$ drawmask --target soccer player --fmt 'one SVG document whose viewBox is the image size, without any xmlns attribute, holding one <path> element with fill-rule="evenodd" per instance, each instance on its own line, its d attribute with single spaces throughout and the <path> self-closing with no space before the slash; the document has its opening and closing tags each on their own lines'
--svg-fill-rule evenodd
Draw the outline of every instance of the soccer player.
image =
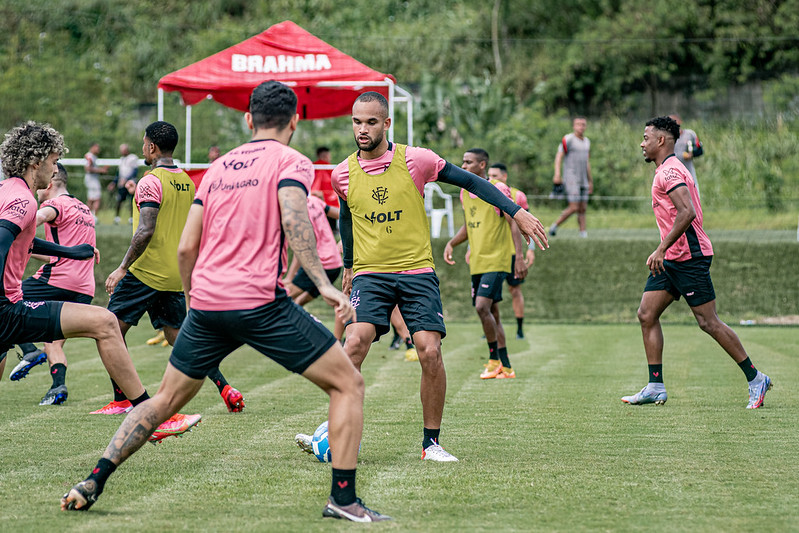
<svg viewBox="0 0 799 533">
<path fill-rule="evenodd" d="M 523 323 L 524 319 L 524 297 L 521 289 L 521 285 L 526 280 L 518 279 L 512 271 L 506 279 L 512 299 L 512 306 L 517 323 L 516 339 L 524 339 Z M 494 163 L 489 168 L 487 172 L 489 180 L 497 180 L 507 185 L 508 176 L 507 167 L 502 163 Z M 511 199 L 518 205 L 529 211 L 529 204 L 525 193 L 515 187 L 509 186 L 511 193 Z M 528 268 L 533 265 L 535 258 L 534 245 L 532 242 L 527 249 L 525 259 Z M 513 259 L 515 262 L 515 254 Z"/>
<path fill-rule="evenodd" d="M 452 248 L 468 240 L 471 246 L 470 253 L 471 292 L 473 305 L 481 322 L 488 346 L 489 358 L 484 370 L 480 375 L 481 379 L 504 379 L 517 377 L 508 357 L 505 333 L 501 322 L 498 302 L 502 301 L 502 284 L 512 270 L 515 278 L 523 280 L 527 273 L 527 267 L 522 254 L 522 240 L 517 225 L 509 215 L 473 195 L 461 190 L 460 198 L 464 212 L 464 224 L 447 243 L 444 250 L 444 261 L 451 265 L 455 264 Z M 462 168 L 491 183 L 503 194 L 510 199 L 512 193 L 505 183 L 497 180 L 488 180 L 485 172 L 490 158 L 484 149 L 474 148 L 464 153 Z"/>
<path fill-rule="evenodd" d="M 563 184 L 567 196 L 568 206 L 562 212 L 556 221 L 550 226 L 549 235 L 555 236 L 559 225 L 566 221 L 573 214 L 577 214 L 580 237 L 587 238 L 586 221 L 586 212 L 589 195 L 593 193 L 593 181 L 589 159 L 590 153 L 590 140 L 584 135 L 587 125 L 586 118 L 576 116 L 573 120 L 573 132 L 564 136 L 561 141 L 555 158 L 553 184 Z M 564 169 L 561 174 L 561 164 Z"/>
<path fill-rule="evenodd" d="M 68 174 L 65 168 L 57 162 L 57 171 L 46 188 L 36 191 L 41 204 L 36 216 L 36 225 L 45 224 L 45 234 L 47 241 L 65 246 L 74 246 L 85 244 L 96 247 L 95 225 L 94 219 L 88 207 L 67 191 Z M 44 257 L 48 262 L 33 275 L 22 283 L 23 299 L 29 301 L 60 301 L 90 304 L 95 292 L 94 261 Z M 65 382 L 67 360 L 63 349 L 65 338 L 44 344 L 53 384 L 41 401 L 39 405 L 57 405 L 67 400 L 68 392 Z M 28 373 L 15 368 L 11 380 L 19 379 Z M 17 367 L 26 365 L 24 359 Z"/>
<path fill-rule="evenodd" d="M 270 80 L 253 89 L 246 120 L 253 132 L 252 141 L 228 152 L 209 168 L 193 203 L 179 246 L 180 270 L 190 310 L 176 342 L 158 394 L 132 411 L 121 425 L 92 474 L 62 498 L 62 509 L 88 509 L 101 493 L 110 474 L 145 442 L 157 423 L 182 406 L 198 392 L 208 371 L 215 368 L 231 352 L 244 343 L 316 384 L 330 396 L 329 417 L 329 442 L 333 452 L 331 494 L 322 516 L 365 522 L 384 520 L 389 518 L 365 507 L 355 494 L 355 471 L 363 421 L 364 382 L 331 332 L 288 298 L 280 280 L 287 257 L 286 239 L 323 298 L 343 321 L 354 318 L 354 311 L 344 294 L 332 287 L 318 258 L 306 200 L 313 178 L 312 161 L 288 146 L 299 119 L 296 96 L 288 86 Z"/>
<path fill-rule="evenodd" d="M 516 205 L 486 181 L 447 162 L 430 150 L 390 143 L 384 134 L 391 124 L 386 98 L 375 92 L 365 92 L 356 99 L 352 112 L 352 126 L 358 150 L 334 169 L 332 182 L 340 199 L 340 222 L 344 256 L 343 291 L 351 294 L 351 300 L 358 313 L 357 318 L 346 327 L 345 350 L 359 370 L 373 341 L 389 331 L 389 318 L 394 306 L 398 305 L 413 338 L 421 367 L 421 397 L 423 416 L 423 460 L 457 461 L 438 444 L 446 390 L 446 377 L 441 351 L 441 339 L 446 333 L 437 278 L 434 269 L 427 218 L 424 210 L 423 191 L 425 182 L 437 180 L 466 188 L 514 217 L 524 233 L 538 240 L 542 249 L 546 244 L 546 234 L 539 220 Z"/>
<path fill-rule="evenodd" d="M 0 353 L 15 343 L 42 341 L 49 342 L 60 339 L 76 337 L 88 337 L 96 340 L 99 354 L 109 375 L 130 398 L 134 406 L 149 398 L 135 370 L 113 314 L 99 307 L 71 302 L 23 300 L 21 278 L 31 253 L 77 259 L 91 259 L 97 252 L 89 243 L 70 248 L 35 238 L 37 206 L 32 190 L 46 189 L 57 169 L 56 162 L 66 149 L 61 134 L 49 126 L 29 121 L 6 134 L 5 140 L 0 147 L 0 156 L 4 174 L 9 177 L 0 183 L 0 268 L 2 283 L 0 295 Z M 153 435 L 153 441 L 183 433 L 199 422 L 200 415 L 187 416 L 176 414 L 161 425 Z"/>
<path fill-rule="evenodd" d="M 692 176 L 674 154 L 674 145 L 679 136 L 679 125 L 670 117 L 658 117 L 646 122 L 641 148 L 646 162 L 654 162 L 656 167 L 652 190 L 652 203 L 661 238 L 660 244 L 646 260 L 650 271 L 638 312 L 649 371 L 649 382 L 639 393 L 621 398 L 624 403 L 663 405 L 667 399 L 662 370 L 663 335 L 659 317 L 672 302 L 684 296 L 701 329 L 710 335 L 740 367 L 749 383 L 749 399 L 747 410 L 762 407 L 765 395 L 772 385 L 771 379 L 755 368 L 735 332 L 717 316 L 714 290 L 709 271 L 713 256 L 712 246 L 702 227 L 703 215 L 699 195 Z"/>
<path fill-rule="evenodd" d="M 124 338 L 128 330 L 147 312 L 154 328 L 163 330 L 168 344 L 173 345 L 186 314 L 186 307 L 177 258 L 177 248 L 196 188 L 188 175 L 174 164 L 172 154 L 178 142 L 178 133 L 174 125 L 158 120 L 146 127 L 143 142 L 144 161 L 152 167 L 137 184 L 134 200 L 137 208 L 134 212 L 134 234 L 129 247 L 120 265 L 108 277 L 105 285 L 110 297 L 108 308 L 117 318 Z M 215 383 L 225 404 L 230 412 L 241 412 L 245 406 L 240 392 L 229 385 L 217 367 L 211 370 L 208 377 Z M 131 407 L 129 400 L 112 380 L 114 399 L 92 414 L 116 414 L 127 412 Z"/>
</svg>

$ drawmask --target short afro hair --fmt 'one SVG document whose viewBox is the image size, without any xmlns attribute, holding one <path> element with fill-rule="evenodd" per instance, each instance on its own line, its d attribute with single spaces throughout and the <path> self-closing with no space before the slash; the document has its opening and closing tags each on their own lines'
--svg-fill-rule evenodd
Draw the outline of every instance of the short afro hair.
<svg viewBox="0 0 799 533">
<path fill-rule="evenodd" d="M 676 142 L 680 135 L 680 127 L 675 120 L 667 116 L 659 116 L 661 117 L 656 117 L 646 122 L 646 126 L 651 126 L 655 129 L 665 132 L 671 135 Z"/>
<path fill-rule="evenodd" d="M 147 126 L 145 130 L 145 136 L 160 149 L 163 154 L 172 154 L 177 146 L 179 139 L 179 135 L 175 126 L 170 123 L 163 121 L 156 121 Z"/>
<path fill-rule="evenodd" d="M 6 177 L 22 177 L 29 166 L 37 164 L 43 161 L 52 154 L 56 152 L 60 156 L 68 152 L 62 135 L 48 124 L 37 123 L 33 121 L 29 121 L 7 132 L 4 141 L 0 147 L 0 158 L 3 172 Z"/>
<path fill-rule="evenodd" d="M 276 81 L 272 80 L 261 83 L 253 90 L 250 97 L 249 111 L 252 117 L 254 129 L 282 129 L 286 127 L 297 112 L 297 96 L 291 88 L 284 84 Z"/>
</svg>

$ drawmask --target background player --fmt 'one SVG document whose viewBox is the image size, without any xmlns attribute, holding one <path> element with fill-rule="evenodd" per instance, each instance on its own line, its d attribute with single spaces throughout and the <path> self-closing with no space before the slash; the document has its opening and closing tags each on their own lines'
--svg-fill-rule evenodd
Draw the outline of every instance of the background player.
<svg viewBox="0 0 799 533">
<path fill-rule="evenodd" d="M 146 311 L 154 328 L 163 328 L 167 342 L 173 344 L 186 314 L 186 306 L 177 259 L 177 248 L 195 191 L 194 183 L 185 172 L 174 164 L 172 154 L 178 142 L 178 133 L 174 125 L 159 120 L 146 127 L 143 142 L 144 161 L 152 168 L 137 184 L 134 200 L 137 208 L 134 212 L 134 234 L 129 247 L 119 266 L 106 279 L 106 289 L 111 296 L 107 307 L 117 317 L 123 338 L 131 327 L 137 324 Z M 216 385 L 229 411 L 238 412 L 244 408 L 243 398 L 240 392 L 230 386 L 217 367 L 209 375 Z M 130 410 L 129 400 L 112 380 L 114 400 L 92 414 L 118 414 Z"/>
<path fill-rule="evenodd" d="M 734 331 L 717 316 L 715 302 L 715 294 L 709 270 L 713 256 L 712 246 L 702 227 L 703 215 L 699 194 L 691 175 L 674 154 L 675 141 L 679 138 L 679 125 L 670 117 L 658 117 L 646 122 L 641 148 L 646 162 L 654 162 L 656 166 L 652 189 L 652 203 L 661 239 L 660 244 L 646 261 L 650 270 L 638 312 L 649 371 L 649 382 L 639 393 L 621 398 L 625 403 L 662 405 L 667 399 L 662 370 L 663 335 L 659 317 L 672 302 L 684 296 L 701 329 L 710 335 L 740 367 L 749 383 L 749 395 L 748 410 L 762 407 L 765 395 L 772 385 L 770 378 L 756 369 Z"/>
<path fill-rule="evenodd" d="M 157 422 L 181 407 L 198 392 L 208 371 L 217 367 L 228 354 L 245 343 L 292 371 L 300 373 L 330 395 L 329 438 L 333 453 L 331 494 L 322 516 L 367 522 L 389 519 L 365 507 L 355 493 L 356 462 L 363 421 L 363 379 L 350 362 L 339 343 L 324 326 L 287 298 L 280 279 L 287 257 L 285 236 L 305 271 L 342 320 L 354 318 L 354 311 L 344 295 L 332 287 L 318 258 L 306 198 L 314 176 L 310 160 L 288 146 L 299 119 L 296 94 L 286 86 L 270 80 L 253 89 L 246 120 L 253 132 L 253 140 L 227 153 L 208 170 L 190 212 L 179 246 L 180 270 L 190 309 L 173 351 L 158 394 L 129 414 L 88 479 L 75 486 L 62 500 L 62 509 L 88 509 L 103 490 L 106 480 L 119 464 L 141 447 Z"/>
<path fill-rule="evenodd" d="M 452 256 L 454 247 L 468 240 L 471 246 L 469 263 L 471 276 L 471 290 L 472 302 L 482 325 L 489 351 L 489 360 L 480 376 L 481 379 L 503 379 L 516 377 L 508 356 L 505 333 L 501 321 L 498 302 L 502 300 L 502 285 L 512 269 L 517 279 L 524 279 L 528 269 L 522 255 L 523 246 L 518 227 L 510 216 L 467 192 L 461 190 L 460 198 L 464 212 L 465 223 L 445 246 L 444 259 L 449 264 L 454 264 Z M 473 148 L 464 153 L 462 168 L 485 180 L 489 157 L 487 152 L 480 148 Z M 489 180 L 500 192 L 510 198 L 512 192 L 502 181 Z"/>
<path fill-rule="evenodd" d="M 555 236 L 559 225 L 566 221 L 573 214 L 577 214 L 580 237 L 587 237 L 586 222 L 586 213 L 588 198 L 593 192 L 593 181 L 589 159 L 590 155 L 590 141 L 584 134 L 587 125 L 586 118 L 576 116 L 573 120 L 573 132 L 564 136 L 561 141 L 555 159 L 553 184 L 564 184 L 568 203 L 567 207 L 550 227 L 549 234 Z M 561 163 L 564 169 L 561 174 Z"/>
</svg>

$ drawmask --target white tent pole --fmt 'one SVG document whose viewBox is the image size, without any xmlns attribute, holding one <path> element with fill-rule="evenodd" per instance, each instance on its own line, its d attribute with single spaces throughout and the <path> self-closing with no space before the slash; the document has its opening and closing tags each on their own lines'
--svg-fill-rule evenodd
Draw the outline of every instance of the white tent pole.
<svg viewBox="0 0 799 533">
<path fill-rule="evenodd" d="M 410 92 L 407 91 L 397 84 L 396 89 L 403 97 L 396 99 L 399 101 L 403 101 L 406 103 L 407 117 L 407 127 L 408 145 L 413 147 L 413 98 Z"/>
<path fill-rule="evenodd" d="M 394 102 L 395 95 L 394 94 L 395 84 L 389 79 L 387 79 L 388 83 L 388 93 L 389 115 L 391 122 L 389 130 L 389 136 L 388 141 L 394 142 Z"/>
<path fill-rule="evenodd" d="M 185 152 L 185 163 L 190 165 L 191 161 L 191 132 L 192 128 L 191 123 L 192 114 L 191 116 L 192 106 L 187 104 L 186 109 L 186 129 Z"/>
<path fill-rule="evenodd" d="M 158 103 L 157 120 L 163 121 L 164 111 L 164 92 L 162 88 L 158 88 Z"/>
</svg>

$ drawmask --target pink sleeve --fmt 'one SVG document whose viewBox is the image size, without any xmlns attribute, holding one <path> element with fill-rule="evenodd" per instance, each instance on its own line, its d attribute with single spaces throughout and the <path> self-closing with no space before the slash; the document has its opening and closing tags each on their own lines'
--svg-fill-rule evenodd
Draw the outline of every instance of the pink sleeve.
<svg viewBox="0 0 799 533">
<path fill-rule="evenodd" d="M 517 191 L 515 201 L 516 204 L 520 206 L 525 210 L 529 210 L 529 206 L 527 198 L 525 194 L 521 191 Z"/>
<path fill-rule="evenodd" d="M 513 201 L 513 199 L 510 188 L 505 184 L 501 182 L 496 182 L 495 185 L 503 194 Z"/>
<path fill-rule="evenodd" d="M 331 182 L 333 189 L 340 198 L 347 200 L 348 186 L 348 160 L 345 160 L 338 164 L 332 172 L 331 178 Z"/>
<path fill-rule="evenodd" d="M 288 152 L 288 155 L 283 163 L 278 180 L 282 181 L 287 179 L 296 181 L 300 183 L 306 188 L 306 192 L 310 193 L 314 179 L 314 175 L 313 166 L 310 160 L 305 156 L 297 152 Z"/>
<path fill-rule="evenodd" d="M 406 148 L 406 163 L 410 174 L 421 194 L 426 183 L 436 181 L 439 173 L 444 167 L 447 162 L 437 154 L 431 150 L 424 148 L 410 146 Z"/>
<path fill-rule="evenodd" d="M 6 220 L 13 223 L 21 229 L 26 227 L 34 220 L 37 209 L 36 202 L 29 198 L 18 197 L 5 203 L 0 210 L 0 220 Z"/>
<path fill-rule="evenodd" d="M 142 203 L 148 202 L 152 203 L 156 203 L 160 206 L 162 199 L 162 190 L 160 180 L 152 174 L 147 174 L 138 182 L 135 194 L 135 199 L 136 205 L 140 208 Z"/>
<path fill-rule="evenodd" d="M 55 225 L 58 220 L 62 215 L 63 206 L 58 204 L 62 202 L 57 202 L 57 198 L 53 199 L 47 200 L 41 204 L 39 208 L 40 210 L 44 208 L 49 207 L 56 211 L 56 217 L 48 223 Z"/>
</svg>

